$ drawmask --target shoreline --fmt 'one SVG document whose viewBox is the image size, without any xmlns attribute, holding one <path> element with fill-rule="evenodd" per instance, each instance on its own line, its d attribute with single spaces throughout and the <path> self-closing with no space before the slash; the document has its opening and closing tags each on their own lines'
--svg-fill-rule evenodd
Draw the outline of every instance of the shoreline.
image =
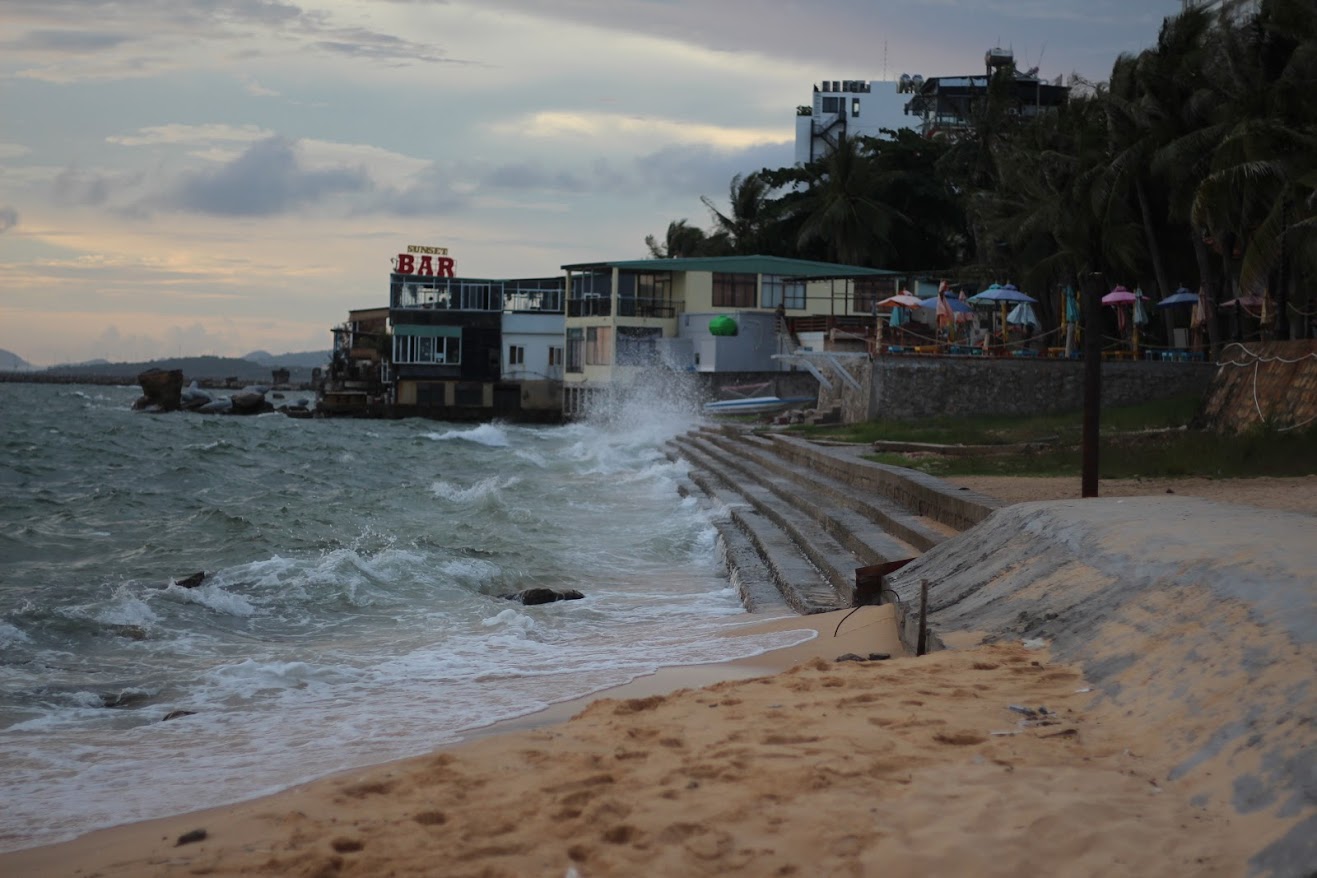
<svg viewBox="0 0 1317 878">
<path fill-rule="evenodd" d="M 420 762 L 485 741 L 563 725 L 599 700 L 660 698 L 675 692 L 705 689 L 716 684 L 774 676 L 791 667 L 833 651 L 838 655 L 851 651 L 884 652 L 896 657 L 904 653 L 895 629 L 893 607 L 864 607 L 843 625 L 839 638 L 832 638 L 832 631 L 850 610 L 810 616 L 779 616 L 726 632 L 725 637 L 748 637 L 785 631 L 813 631 L 815 636 L 793 646 L 770 649 L 755 656 L 718 662 L 665 667 L 624 684 L 552 704 L 538 711 L 462 732 L 462 739 L 419 755 L 335 771 L 285 789 L 226 804 L 88 831 L 70 839 L 0 851 L 0 872 L 10 877 L 101 872 L 103 858 L 114 851 L 127 858 L 146 848 L 164 850 L 179 836 L 205 824 L 249 821 L 253 813 L 288 800 L 297 801 L 347 777 L 386 771 L 405 771 Z"/>
</svg>

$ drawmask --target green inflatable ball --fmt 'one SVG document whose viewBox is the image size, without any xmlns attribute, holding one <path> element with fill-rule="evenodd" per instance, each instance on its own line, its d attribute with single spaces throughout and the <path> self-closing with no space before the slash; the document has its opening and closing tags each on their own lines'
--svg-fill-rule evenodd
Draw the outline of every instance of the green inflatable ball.
<svg viewBox="0 0 1317 878">
<path fill-rule="evenodd" d="M 712 318 L 709 323 L 709 330 L 712 335 L 717 336 L 736 336 L 738 332 L 738 327 L 736 321 L 730 317 L 723 315 Z"/>
</svg>

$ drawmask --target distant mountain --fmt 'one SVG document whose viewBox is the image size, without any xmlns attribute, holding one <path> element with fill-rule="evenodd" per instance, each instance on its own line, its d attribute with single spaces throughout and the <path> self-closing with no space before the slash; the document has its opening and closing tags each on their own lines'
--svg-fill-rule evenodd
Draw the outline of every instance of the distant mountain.
<svg viewBox="0 0 1317 878">
<path fill-rule="evenodd" d="M 330 361 L 332 354 L 330 350 L 293 353 L 273 354 L 263 350 L 258 350 L 247 354 L 242 358 L 268 367 L 305 368 L 326 367 Z"/>
<path fill-rule="evenodd" d="M 19 372 L 36 371 L 38 368 L 16 354 L 4 349 L 0 349 L 0 371 L 9 372 Z"/>
<path fill-rule="evenodd" d="M 221 380 L 229 378 L 255 383 L 269 383 L 272 379 L 272 367 L 243 358 L 204 356 L 169 358 L 143 362 L 131 362 L 59 365 L 46 370 L 45 374 L 58 375 L 114 376 L 132 380 L 142 372 L 153 368 L 165 370 L 179 369 L 183 372 L 185 379 Z M 290 380 L 299 383 L 310 380 L 311 368 L 289 365 Z"/>
</svg>

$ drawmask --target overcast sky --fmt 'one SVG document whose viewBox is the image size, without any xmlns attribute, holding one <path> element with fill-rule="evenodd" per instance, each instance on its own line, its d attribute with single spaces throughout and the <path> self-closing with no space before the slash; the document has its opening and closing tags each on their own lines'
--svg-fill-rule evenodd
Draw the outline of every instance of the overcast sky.
<svg viewBox="0 0 1317 878">
<path fill-rule="evenodd" d="M 732 174 L 792 163 L 795 106 L 810 102 L 812 84 L 827 79 L 894 79 L 904 72 L 933 76 L 980 72 L 987 47 L 1013 47 L 1019 66 L 1104 81 L 1116 56 L 1153 44 L 1163 16 L 1178 12 L 1181 0 L 777 0 L 449 0 L 2 0 L 0 38 L 0 346 L 41 365 L 82 360 L 324 349 L 348 309 L 385 304 L 390 258 L 410 243 L 449 247 L 460 276 L 496 278 L 554 275 L 565 262 L 644 257 L 644 235 L 661 235 L 672 218 L 708 225 L 700 194 L 723 202 Z"/>
</svg>

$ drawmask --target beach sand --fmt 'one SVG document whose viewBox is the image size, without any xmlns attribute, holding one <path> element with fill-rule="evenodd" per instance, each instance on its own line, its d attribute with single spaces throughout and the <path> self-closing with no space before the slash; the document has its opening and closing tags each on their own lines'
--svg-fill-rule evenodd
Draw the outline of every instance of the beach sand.
<svg viewBox="0 0 1317 878">
<path fill-rule="evenodd" d="M 983 645 L 977 634 L 952 634 L 948 650 L 918 658 L 902 655 L 891 607 L 864 607 L 855 612 L 771 620 L 757 630 L 814 629 L 819 636 L 800 646 L 725 665 L 670 669 L 608 693 L 485 730 L 472 740 L 422 757 L 339 774 L 259 800 L 96 832 L 66 843 L 0 855 L 0 874 L 7 876 L 353 875 L 528 876 L 742 875 L 747 876 L 1061 875 L 1243 875 L 1250 857 L 1284 829 L 1262 813 L 1241 817 L 1231 807 L 1227 778 L 1219 795 L 1205 796 L 1201 777 L 1190 791 L 1167 778 L 1181 758 L 1158 728 L 1092 691 L 1082 672 L 1016 640 Z M 844 653 L 891 653 L 890 660 L 836 661 Z M 179 845 L 179 838 L 200 829 L 203 839 Z M 992 493 L 975 479 L 957 483 Z"/>
</svg>

